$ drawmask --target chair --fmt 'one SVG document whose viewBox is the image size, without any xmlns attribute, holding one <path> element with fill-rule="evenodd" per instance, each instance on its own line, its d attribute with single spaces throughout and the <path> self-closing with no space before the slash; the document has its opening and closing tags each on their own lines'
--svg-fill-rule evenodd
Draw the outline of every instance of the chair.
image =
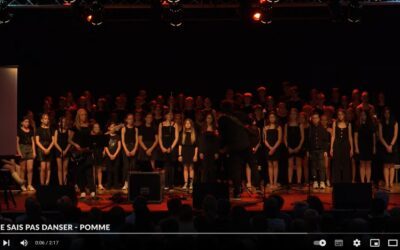
<svg viewBox="0 0 400 250">
<path fill-rule="evenodd" d="M 14 197 L 14 196 L 10 187 L 11 185 L 11 180 L 12 180 L 10 171 L 7 169 L 0 169 L 0 188 L 3 190 L 4 194 L 4 201 L 8 211 L 9 209 L 9 198 L 11 198 L 11 202 L 13 203 L 14 207 L 16 207 L 16 203 Z M 1 202 L 0 204 L 0 211 L 1 209 Z"/>
</svg>

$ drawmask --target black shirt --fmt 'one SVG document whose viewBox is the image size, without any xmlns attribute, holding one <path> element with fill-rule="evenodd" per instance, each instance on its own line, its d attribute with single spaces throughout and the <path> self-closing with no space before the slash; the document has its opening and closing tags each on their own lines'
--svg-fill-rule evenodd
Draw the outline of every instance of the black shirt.
<svg viewBox="0 0 400 250">
<path fill-rule="evenodd" d="M 36 132 L 36 136 L 39 136 L 39 140 L 42 145 L 46 147 L 50 145 L 52 140 L 52 136 L 54 135 L 54 131 L 50 128 L 47 128 L 39 127 Z"/>
<path fill-rule="evenodd" d="M 139 135 L 142 136 L 142 141 L 144 142 L 149 141 L 153 141 L 155 140 L 155 136 L 157 133 L 157 128 L 153 126 L 148 127 L 145 125 L 144 125 L 139 128 Z"/>
<path fill-rule="evenodd" d="M 82 127 L 79 129 L 75 127 L 74 127 L 70 130 L 74 132 L 74 135 L 72 140 L 82 148 L 89 148 L 91 144 L 90 133 L 90 128 L 88 127 Z"/>
<path fill-rule="evenodd" d="M 118 147 L 118 143 L 120 140 L 120 139 L 119 135 L 115 134 L 116 135 L 107 135 L 107 140 L 108 142 L 107 147 L 110 153 L 113 154 L 117 151 Z"/>
<path fill-rule="evenodd" d="M 311 125 L 310 127 L 308 139 L 309 143 L 309 151 L 313 151 L 322 150 L 325 152 L 328 152 L 329 148 L 330 141 L 329 137 L 326 132 L 325 127 L 324 129 L 321 125 L 317 126 Z"/>
<path fill-rule="evenodd" d="M 34 135 L 33 131 L 31 128 L 28 133 L 24 131 L 20 128 L 18 128 L 17 135 L 19 139 L 19 144 L 26 145 L 32 145 L 32 138 Z"/>
</svg>

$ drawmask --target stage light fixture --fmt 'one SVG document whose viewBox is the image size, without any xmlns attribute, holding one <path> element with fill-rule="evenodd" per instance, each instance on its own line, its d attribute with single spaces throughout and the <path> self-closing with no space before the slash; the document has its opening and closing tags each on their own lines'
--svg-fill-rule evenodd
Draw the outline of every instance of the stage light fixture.
<svg viewBox="0 0 400 250">
<path fill-rule="evenodd" d="M 10 22 L 13 16 L 13 14 L 11 12 L 7 2 L 5 1 L 0 1 L 0 25 L 2 24 L 6 24 Z"/>
<path fill-rule="evenodd" d="M 63 0 L 63 5 L 68 6 L 69 6 L 75 3 L 77 0 Z"/>
<path fill-rule="evenodd" d="M 264 24 L 271 24 L 272 22 L 272 10 L 273 4 L 267 0 L 260 0 L 260 2 L 259 7 L 254 10 L 252 14 L 252 18 L 254 22 Z"/>
<path fill-rule="evenodd" d="M 90 22 L 92 21 L 93 17 L 92 15 L 88 15 L 86 18 L 87 21 Z"/>
<path fill-rule="evenodd" d="M 261 20 L 262 14 L 260 11 L 255 11 L 253 14 L 253 19 L 255 22 L 259 22 Z"/>
<path fill-rule="evenodd" d="M 350 0 L 349 4 L 348 5 L 348 14 L 347 18 L 348 22 L 353 23 L 360 23 L 361 21 L 361 15 L 362 7 L 359 1 L 360 0 Z"/>
<path fill-rule="evenodd" d="M 167 4 L 168 10 L 168 19 L 170 26 L 175 27 L 173 28 L 178 28 L 183 26 L 183 8 L 181 0 L 167 0 L 168 6 Z"/>
<path fill-rule="evenodd" d="M 94 26 L 98 26 L 102 24 L 103 24 L 103 14 L 104 8 L 102 4 L 97 1 L 94 1 L 89 7 L 89 8 L 85 16 L 85 20 L 89 23 Z"/>
</svg>

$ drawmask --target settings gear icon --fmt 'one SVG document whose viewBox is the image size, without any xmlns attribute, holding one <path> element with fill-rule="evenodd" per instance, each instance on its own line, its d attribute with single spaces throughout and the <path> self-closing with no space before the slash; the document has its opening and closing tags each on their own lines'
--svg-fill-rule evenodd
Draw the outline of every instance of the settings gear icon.
<svg viewBox="0 0 400 250">
<path fill-rule="evenodd" d="M 354 247 L 358 247 L 361 246 L 361 241 L 359 239 L 355 239 L 354 241 L 353 239 L 353 243 Z"/>
</svg>

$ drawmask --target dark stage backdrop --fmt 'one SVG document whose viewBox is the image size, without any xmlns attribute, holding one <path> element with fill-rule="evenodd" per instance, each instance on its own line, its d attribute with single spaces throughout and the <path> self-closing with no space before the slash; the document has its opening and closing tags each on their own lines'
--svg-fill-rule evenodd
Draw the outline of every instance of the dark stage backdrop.
<svg viewBox="0 0 400 250">
<path fill-rule="evenodd" d="M 316 87 L 324 90 L 336 85 L 347 91 L 356 86 L 374 91 L 385 90 L 391 100 L 398 96 L 392 87 L 399 83 L 400 40 L 397 36 L 399 20 L 387 21 L 371 20 L 361 25 L 338 24 L 315 22 L 277 22 L 269 27 L 259 28 L 246 26 L 238 22 L 209 22 L 187 23 L 184 32 L 171 32 L 148 23 L 118 22 L 107 23 L 95 31 L 77 21 L 75 17 L 34 12 L 34 14 L 16 17 L 11 24 L 0 28 L 0 64 L 20 64 L 19 77 L 19 95 L 20 111 L 41 106 L 41 100 L 44 96 L 64 94 L 68 90 L 79 91 L 87 89 L 92 90 L 95 95 L 124 92 L 134 95 L 139 88 L 148 89 L 150 95 L 164 93 L 185 91 L 189 94 L 205 94 L 213 97 L 222 95 L 225 88 L 230 87 L 241 90 L 249 90 L 261 84 L 269 85 L 276 93 L 280 88 L 280 82 L 287 80 L 297 83 L 305 89 Z"/>
</svg>

